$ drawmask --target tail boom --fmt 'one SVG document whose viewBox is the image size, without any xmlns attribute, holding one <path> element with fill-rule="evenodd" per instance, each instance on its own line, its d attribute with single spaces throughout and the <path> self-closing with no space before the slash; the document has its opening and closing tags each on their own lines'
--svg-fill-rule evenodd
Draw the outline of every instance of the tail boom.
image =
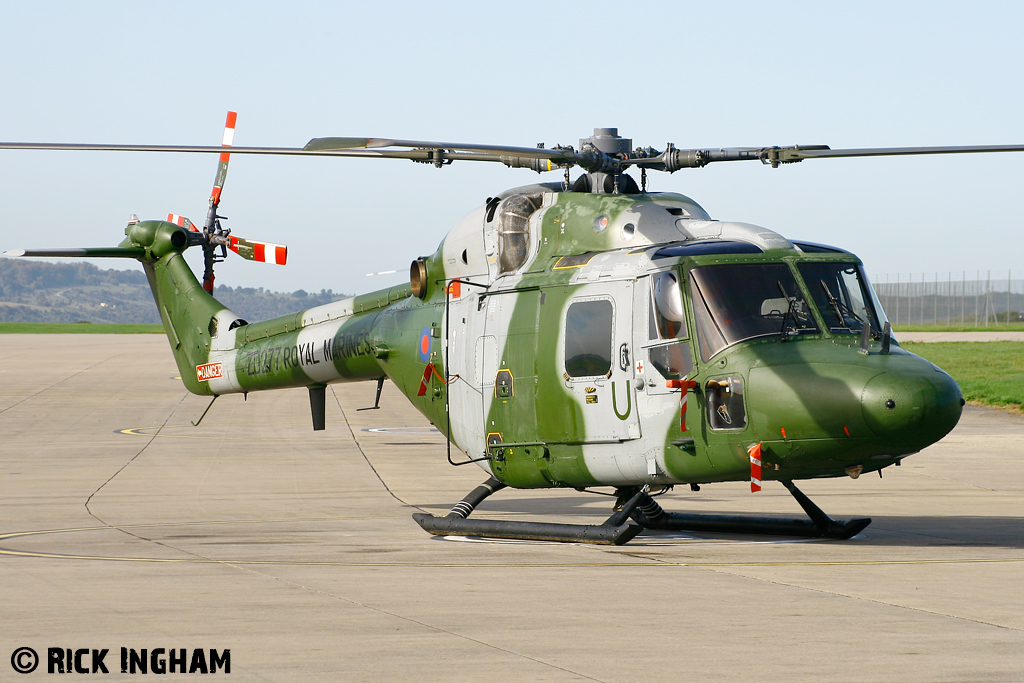
<svg viewBox="0 0 1024 683">
<path fill-rule="evenodd" d="M 412 377 L 423 367 L 405 368 L 414 361 L 424 325 L 436 325 L 435 310 L 405 310 L 412 291 L 409 285 L 397 286 L 250 325 L 205 290 L 182 255 L 192 243 L 187 229 L 168 221 L 142 221 L 128 225 L 125 239 L 118 247 L 57 250 L 19 250 L 9 255 L 105 257 L 134 258 L 142 263 L 183 383 L 190 392 L 203 396 L 297 387 L 321 387 L 329 383 L 374 380 L 395 375 L 396 362 Z M 415 387 L 399 379 L 405 393 L 415 395 Z"/>
</svg>

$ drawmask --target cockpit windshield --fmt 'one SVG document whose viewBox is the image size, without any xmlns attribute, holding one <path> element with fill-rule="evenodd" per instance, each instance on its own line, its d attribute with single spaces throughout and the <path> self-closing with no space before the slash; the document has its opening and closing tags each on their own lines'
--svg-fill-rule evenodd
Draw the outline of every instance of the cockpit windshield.
<svg viewBox="0 0 1024 683">
<path fill-rule="evenodd" d="M 783 339 L 790 335 L 818 333 L 819 330 L 788 266 L 783 263 L 757 263 L 701 266 L 690 270 L 691 293 L 701 358 L 706 362 L 724 348 L 738 342 L 758 336 L 775 335 Z"/>
<path fill-rule="evenodd" d="M 869 323 L 874 336 L 878 336 L 881 330 L 877 313 L 873 305 L 869 287 L 858 266 L 850 263 L 836 263 L 807 262 L 798 264 L 798 269 L 831 333 L 848 334 L 861 333 L 865 322 Z"/>
</svg>

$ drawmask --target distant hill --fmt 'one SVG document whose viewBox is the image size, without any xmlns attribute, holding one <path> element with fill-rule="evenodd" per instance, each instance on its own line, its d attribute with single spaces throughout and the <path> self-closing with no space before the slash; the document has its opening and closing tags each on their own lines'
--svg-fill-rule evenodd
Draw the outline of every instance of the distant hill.
<svg viewBox="0 0 1024 683">
<path fill-rule="evenodd" d="M 103 270 L 90 263 L 57 264 L 35 261 L 0 258 L 0 322 L 56 322 L 161 323 L 144 273 L 140 270 Z M 217 286 L 214 294 L 216 298 L 244 318 L 251 321 L 267 319 L 345 298 L 344 294 L 336 294 L 331 290 L 323 290 L 318 294 L 298 290 L 292 293 L 271 292 L 252 288 Z"/>
</svg>

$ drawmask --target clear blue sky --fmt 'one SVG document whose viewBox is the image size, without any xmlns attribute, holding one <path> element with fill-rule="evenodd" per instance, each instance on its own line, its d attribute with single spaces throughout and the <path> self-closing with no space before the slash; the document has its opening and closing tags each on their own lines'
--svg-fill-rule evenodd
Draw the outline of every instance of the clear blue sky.
<svg viewBox="0 0 1024 683">
<path fill-rule="evenodd" d="M 225 111 L 238 110 L 237 145 L 299 146 L 317 136 L 374 136 L 516 145 L 575 144 L 598 126 L 615 126 L 636 145 L 710 147 L 813 144 L 848 147 L 1024 143 L 1023 4 L 1014 2 L 821 3 L 705 2 L 568 3 L 62 2 L 0 3 L 0 140 L 27 141 L 219 144 Z M 1022 270 L 1020 202 L 1024 154 L 811 161 L 774 170 L 753 162 L 653 175 L 652 187 L 691 195 L 716 218 L 753 222 L 791 237 L 841 245 L 861 255 L 870 273 Z M 531 171 L 469 163 L 440 169 L 392 160 L 235 157 L 232 162 L 221 208 L 236 235 L 288 243 L 290 265 L 283 268 L 233 259 L 218 269 L 218 283 L 283 290 L 366 291 L 402 280 L 412 258 L 432 252 L 451 225 L 493 193 L 538 179 Z M 143 154 L 2 151 L 0 155 L 0 248 L 116 245 L 130 213 L 160 219 L 171 211 L 202 220 L 215 171 L 214 157 Z M 366 273 L 393 269 L 401 275 L 367 278 Z"/>
</svg>

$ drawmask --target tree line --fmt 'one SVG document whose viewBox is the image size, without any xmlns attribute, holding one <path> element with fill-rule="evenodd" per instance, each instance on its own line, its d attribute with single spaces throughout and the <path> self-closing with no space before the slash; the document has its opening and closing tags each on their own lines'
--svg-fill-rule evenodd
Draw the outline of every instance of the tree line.
<svg viewBox="0 0 1024 683">
<path fill-rule="evenodd" d="M 101 269 L 88 262 L 56 263 L 0 258 L 0 322 L 67 322 L 122 323 L 160 323 L 160 317 L 152 297 L 145 274 L 139 270 Z M 214 296 L 245 319 L 253 321 L 275 317 L 338 300 L 347 296 L 328 289 L 313 294 L 301 289 L 291 293 L 273 292 L 258 288 L 220 286 L 215 287 Z"/>
</svg>

